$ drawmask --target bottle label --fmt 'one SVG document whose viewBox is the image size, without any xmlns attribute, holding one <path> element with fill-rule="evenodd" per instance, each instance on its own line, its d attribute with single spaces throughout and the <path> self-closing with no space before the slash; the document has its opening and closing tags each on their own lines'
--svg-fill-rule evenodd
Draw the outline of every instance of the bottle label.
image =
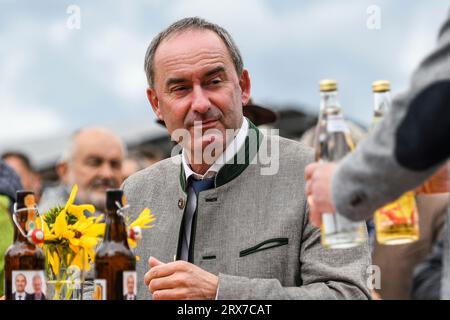
<svg viewBox="0 0 450 320">
<path fill-rule="evenodd" d="M 135 271 L 124 271 L 123 274 L 123 299 L 126 300 L 137 300 L 137 276 Z"/>
<path fill-rule="evenodd" d="M 331 133 L 336 132 L 342 132 L 349 133 L 349 130 L 342 115 L 330 115 L 328 116 L 327 117 L 327 132 Z"/>
<path fill-rule="evenodd" d="M 12 273 L 12 300 L 47 300 L 47 287 L 45 279 L 44 270 L 13 270 Z"/>
<path fill-rule="evenodd" d="M 28 209 L 27 214 L 27 220 L 25 228 L 25 232 L 28 232 L 36 228 L 36 219 L 37 218 L 36 211 L 36 205 L 35 198 L 33 194 L 28 194 L 30 195 L 25 196 L 24 201 L 25 205 Z"/>
<path fill-rule="evenodd" d="M 107 296 L 106 292 L 107 288 L 107 284 L 105 279 L 95 279 L 94 281 L 94 285 L 93 300 L 106 300 Z"/>
<path fill-rule="evenodd" d="M 381 208 L 376 211 L 376 215 L 377 219 L 375 219 L 377 226 L 383 228 L 391 228 L 395 226 L 405 229 L 407 231 L 408 227 L 414 228 L 418 228 L 417 213 L 415 198 L 414 192 L 411 191 L 404 194 L 399 198 L 393 202 L 390 203 Z"/>
</svg>

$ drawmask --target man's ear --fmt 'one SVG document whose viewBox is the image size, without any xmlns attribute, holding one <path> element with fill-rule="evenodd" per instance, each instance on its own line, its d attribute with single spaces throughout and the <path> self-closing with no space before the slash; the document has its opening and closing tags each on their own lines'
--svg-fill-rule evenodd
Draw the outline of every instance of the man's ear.
<svg viewBox="0 0 450 320">
<path fill-rule="evenodd" d="M 153 88 L 147 88 L 147 96 L 150 103 L 155 114 L 158 118 L 159 119 L 164 121 L 159 106 L 159 101 Z"/>
<path fill-rule="evenodd" d="M 248 71 L 247 69 L 244 69 L 242 73 L 240 78 L 239 83 L 241 90 L 241 95 L 242 103 L 244 106 L 248 103 L 250 99 L 251 83 Z"/>
<path fill-rule="evenodd" d="M 68 182 L 68 176 L 67 178 L 68 172 L 68 164 L 65 160 L 64 162 L 59 162 L 56 166 L 56 172 L 61 182 L 66 183 Z"/>
</svg>

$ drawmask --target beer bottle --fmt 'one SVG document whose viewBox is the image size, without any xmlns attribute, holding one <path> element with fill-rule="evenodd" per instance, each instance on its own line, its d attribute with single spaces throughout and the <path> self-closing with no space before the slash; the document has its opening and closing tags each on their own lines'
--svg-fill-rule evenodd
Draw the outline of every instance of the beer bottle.
<svg viewBox="0 0 450 320">
<path fill-rule="evenodd" d="M 36 221 L 38 214 L 34 193 L 30 191 L 18 191 L 16 194 L 16 202 L 14 206 L 13 218 L 14 224 L 14 243 L 10 246 L 5 254 L 5 291 L 7 300 L 42 300 L 46 299 L 45 263 L 45 257 L 43 252 L 36 244 L 43 241 L 43 232 L 36 227 Z"/>
<path fill-rule="evenodd" d="M 419 233 L 418 214 L 414 191 L 408 191 L 396 200 L 375 211 L 375 225 L 377 241 L 381 244 L 388 245 L 399 245 L 413 242 L 419 239 Z M 372 124 L 372 131 L 381 120 L 386 112 L 390 109 L 391 104 L 390 91 L 390 83 L 387 81 L 375 81 L 372 86 L 374 97 L 374 116 Z"/>
<path fill-rule="evenodd" d="M 94 300 L 109 300 L 136 299 L 136 259 L 128 244 L 126 228 L 124 218 L 122 214 L 126 201 L 122 190 L 116 189 L 109 189 L 106 193 L 106 228 L 104 238 L 96 253 L 95 262 Z"/>
<path fill-rule="evenodd" d="M 316 153 L 318 155 L 319 161 L 334 162 L 338 161 L 354 148 L 351 136 L 342 112 L 338 97 L 337 84 L 336 80 L 324 80 L 320 82 L 321 99 L 323 106 L 322 122 L 319 134 L 319 138 Z M 367 233 L 364 221 L 358 222 L 351 221 L 336 211 L 335 213 L 323 213 L 321 230 L 322 234 L 322 244 L 325 248 L 338 249 L 343 249 L 357 246 L 367 241 Z"/>
</svg>

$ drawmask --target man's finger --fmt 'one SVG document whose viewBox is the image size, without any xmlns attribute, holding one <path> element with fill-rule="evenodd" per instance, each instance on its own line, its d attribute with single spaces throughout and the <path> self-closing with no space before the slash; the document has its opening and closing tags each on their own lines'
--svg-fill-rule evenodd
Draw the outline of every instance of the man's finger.
<svg viewBox="0 0 450 320">
<path fill-rule="evenodd" d="M 151 275 L 149 270 L 144 276 L 144 282 L 146 286 L 149 286 L 150 280 L 151 282 Z"/>
<path fill-rule="evenodd" d="M 148 264 L 150 268 L 150 272 L 149 270 L 144 276 L 144 282 L 146 286 L 148 286 L 153 277 L 152 273 L 150 273 L 151 270 L 158 266 L 163 265 L 165 264 L 154 257 L 151 256 L 148 261 Z"/>
<path fill-rule="evenodd" d="M 306 180 L 305 187 L 305 193 L 308 197 L 309 196 L 312 194 L 312 184 L 311 180 Z"/>
<path fill-rule="evenodd" d="M 314 200 L 312 195 L 308 195 L 307 198 L 307 202 L 309 207 L 312 208 L 314 205 Z"/>
<path fill-rule="evenodd" d="M 183 300 L 188 299 L 188 292 L 186 288 L 182 288 L 180 289 L 168 289 L 155 291 L 153 294 L 153 300 Z"/>
<path fill-rule="evenodd" d="M 172 289 L 177 288 L 184 287 L 184 283 L 181 281 L 180 277 L 173 274 L 172 275 L 165 277 L 156 278 L 151 280 L 148 286 L 151 293 L 160 290 Z"/>
<path fill-rule="evenodd" d="M 320 164 L 316 162 L 314 163 L 312 163 L 307 166 L 306 165 L 305 172 L 305 180 L 307 180 L 311 179 L 312 175 L 316 169 Z"/>
<path fill-rule="evenodd" d="M 184 261 L 176 261 L 174 262 L 168 263 L 166 264 L 162 264 L 152 267 L 148 273 L 147 279 L 149 282 L 154 279 L 159 278 L 166 277 L 171 275 L 178 271 L 186 271 L 187 269 L 187 263 Z"/>
<path fill-rule="evenodd" d="M 151 256 L 148 261 L 149 267 L 152 268 L 158 265 L 165 264 L 154 257 Z"/>
<path fill-rule="evenodd" d="M 321 226 L 322 220 L 321 222 L 322 215 L 316 208 L 313 204 L 311 207 L 310 205 L 310 211 L 309 215 L 310 217 L 310 221 L 312 225 L 318 228 L 322 227 Z"/>
</svg>

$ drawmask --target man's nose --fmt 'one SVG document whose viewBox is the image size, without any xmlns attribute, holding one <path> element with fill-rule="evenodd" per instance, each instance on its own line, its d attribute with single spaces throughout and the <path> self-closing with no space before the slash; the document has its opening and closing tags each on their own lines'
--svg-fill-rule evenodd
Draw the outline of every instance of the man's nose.
<svg viewBox="0 0 450 320">
<path fill-rule="evenodd" d="M 191 108 L 192 110 L 202 114 L 207 112 L 210 108 L 211 105 L 208 97 L 205 91 L 200 85 L 197 85 L 193 87 L 192 98 Z"/>
<path fill-rule="evenodd" d="M 102 178 L 113 178 L 114 176 L 114 172 L 112 166 L 108 163 L 106 162 L 102 164 L 102 165 L 99 169 L 99 174 L 100 174 Z"/>
</svg>

